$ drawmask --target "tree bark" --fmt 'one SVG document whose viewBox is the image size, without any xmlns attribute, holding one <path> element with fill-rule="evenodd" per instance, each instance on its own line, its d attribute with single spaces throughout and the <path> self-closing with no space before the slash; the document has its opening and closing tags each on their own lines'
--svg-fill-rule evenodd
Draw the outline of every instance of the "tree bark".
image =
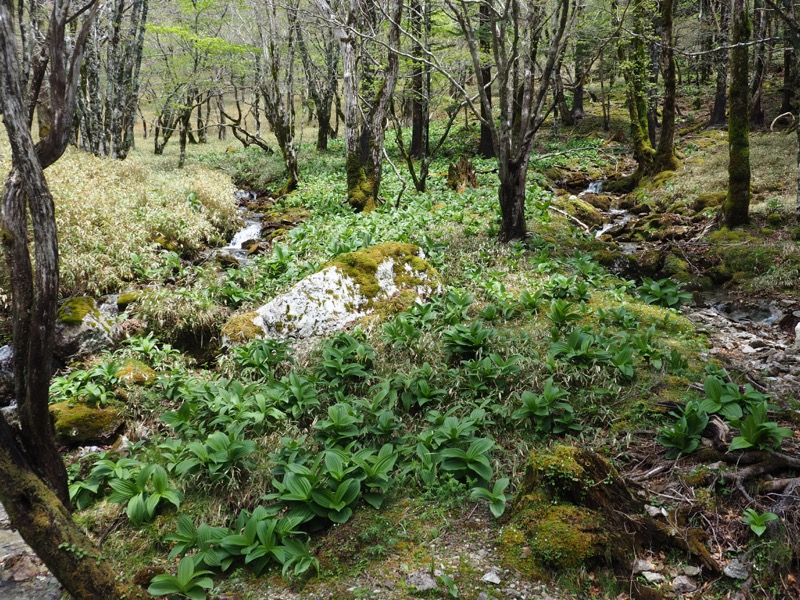
<svg viewBox="0 0 800 600">
<path fill-rule="evenodd" d="M 730 228 L 749 223 L 749 211 L 751 175 L 749 155 L 749 114 L 748 47 L 742 44 L 750 40 L 751 34 L 751 27 L 747 0 L 734 0 L 732 14 L 732 43 L 734 47 L 730 52 L 730 66 L 731 80 L 729 94 L 730 114 L 728 128 L 729 158 L 728 172 L 729 176 L 727 197 L 723 205 L 724 223 Z"/>
<path fill-rule="evenodd" d="M 761 42 L 756 45 L 754 49 L 753 71 L 750 83 L 750 104 L 749 109 L 750 123 L 755 126 L 764 125 L 765 117 L 762 101 L 763 95 L 763 86 L 766 75 L 766 65 L 767 43 Z M 754 40 L 765 40 L 768 27 L 768 13 L 764 6 L 764 0 L 754 0 Z"/>
<path fill-rule="evenodd" d="M 491 77 L 491 68 L 488 64 L 481 67 L 481 75 L 480 80 L 485 84 L 485 102 L 481 102 L 481 119 L 480 138 L 478 154 L 484 158 L 493 158 L 498 155 L 492 139 L 491 128 L 485 123 L 492 118 L 492 102 Z M 486 2 L 481 2 L 479 9 L 479 29 L 480 49 L 484 54 L 491 56 L 492 46 L 492 33 L 489 29 L 491 20 L 491 6 Z M 488 56 L 483 60 L 490 60 Z"/>
<path fill-rule="evenodd" d="M 662 113 L 662 122 L 658 146 L 655 153 L 651 175 L 664 171 L 676 171 L 679 165 L 674 146 L 676 108 L 676 64 L 674 54 L 673 25 L 675 0 L 662 0 L 661 4 L 662 54 L 662 65 L 664 76 L 664 101 Z"/>
<path fill-rule="evenodd" d="M 499 161 L 499 174 L 500 184 L 498 194 L 502 217 L 500 237 L 500 242 L 508 242 L 516 240 L 524 240 L 526 236 L 525 207 L 527 173 L 528 169 L 528 162 L 526 158 L 523 162 L 505 161 Z"/>
<path fill-rule="evenodd" d="M 412 157 L 420 159 L 425 157 L 429 150 L 429 129 L 430 119 L 429 115 L 430 77 L 428 69 L 424 62 L 423 45 L 427 40 L 430 30 L 429 1 L 413 0 L 409 8 L 412 34 L 416 39 L 412 51 L 415 58 L 412 74 L 412 133 L 410 151 Z"/>
<path fill-rule="evenodd" d="M 727 121 L 727 98 L 728 60 L 727 54 L 722 52 L 716 52 L 714 60 L 716 71 L 716 84 L 714 101 L 709 120 L 709 126 L 715 126 L 724 125 Z M 720 45 L 729 42 L 729 11 L 730 0 L 721 0 L 718 21 L 718 30 L 716 36 L 716 44 Z"/>
</svg>

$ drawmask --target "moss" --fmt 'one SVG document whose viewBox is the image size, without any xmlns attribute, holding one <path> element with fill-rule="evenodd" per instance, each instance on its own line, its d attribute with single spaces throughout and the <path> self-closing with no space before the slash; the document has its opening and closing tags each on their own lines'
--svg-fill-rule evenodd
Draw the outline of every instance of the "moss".
<svg viewBox="0 0 800 600">
<path fill-rule="evenodd" d="M 381 290 L 377 275 L 379 265 L 390 259 L 394 260 L 395 283 L 400 287 L 412 288 L 421 285 L 436 287 L 438 280 L 438 275 L 428 262 L 418 256 L 419 248 L 411 243 L 388 242 L 362 250 L 341 254 L 324 267 L 336 267 L 359 286 L 360 293 L 367 299 L 367 306 L 373 308 Z M 406 270 L 406 265 L 410 266 L 411 271 Z"/>
<path fill-rule="evenodd" d="M 715 208 L 721 206 L 727 196 L 725 190 L 720 192 L 708 192 L 699 194 L 696 198 L 693 204 L 694 211 L 700 212 L 709 208 Z"/>
<path fill-rule="evenodd" d="M 570 197 L 560 199 L 566 213 L 590 227 L 598 227 L 604 223 L 605 218 L 600 211 L 590 204 L 581 199 L 576 196 L 568 196 Z"/>
<path fill-rule="evenodd" d="M 136 385 L 147 385 L 151 384 L 155 381 L 156 375 L 155 371 L 147 365 L 140 361 L 133 359 L 127 359 L 124 363 L 118 370 L 115 375 L 119 379 L 123 382 L 130 383 Z"/>
<path fill-rule="evenodd" d="M 730 246 L 725 248 L 721 251 L 723 263 L 729 271 L 736 273 L 741 272 L 748 274 L 751 276 L 761 274 L 765 272 L 776 263 L 780 255 L 780 251 L 775 248 L 757 244 L 746 244 L 744 245 Z"/>
<path fill-rule="evenodd" d="M 54 429 L 57 442 L 63 444 L 72 444 L 105 443 L 111 440 L 124 422 L 121 409 L 113 406 L 108 406 L 104 408 L 92 407 L 82 402 L 74 401 L 66 401 L 49 406 L 54 420 Z"/>
<path fill-rule="evenodd" d="M 117 299 L 117 306 L 120 311 L 125 311 L 130 304 L 139 300 L 141 296 L 141 292 L 137 291 L 133 291 L 131 292 L 127 292 L 119 295 Z"/>
<path fill-rule="evenodd" d="M 255 324 L 254 319 L 259 315 L 255 312 L 250 312 L 243 314 L 234 316 L 221 328 L 221 336 L 227 339 L 229 343 L 239 344 L 240 343 L 245 343 L 249 341 L 263 336 L 264 332 L 261 327 Z"/>
<path fill-rule="evenodd" d="M 377 208 L 377 199 L 376 178 L 366 171 L 364 164 L 358 156 L 354 153 L 348 153 L 346 161 L 347 182 L 348 192 L 348 202 L 354 209 L 364 212 L 369 212 Z"/>
<path fill-rule="evenodd" d="M 607 538 L 602 532 L 602 518 L 593 511 L 570 505 L 549 505 L 544 510 L 533 508 L 518 515 L 516 521 L 525 521 L 529 528 L 524 532 L 531 551 L 530 558 L 544 566 L 555 569 L 567 569 L 576 567 L 588 559 L 601 557 L 604 553 L 603 546 Z"/>
<path fill-rule="evenodd" d="M 652 187 L 658 188 L 662 185 L 667 181 L 673 178 L 677 173 L 673 170 L 666 170 L 658 173 L 654 176 L 651 181 Z"/>
<path fill-rule="evenodd" d="M 75 297 L 64 302 L 59 308 L 57 312 L 57 320 L 68 325 L 78 325 L 82 324 L 85 317 L 90 314 L 98 319 L 100 315 L 94 299 L 90 297 Z"/>
<path fill-rule="evenodd" d="M 784 225 L 786 220 L 785 216 L 781 213 L 777 212 L 772 212 L 767 217 L 767 223 L 770 227 L 775 228 L 779 228 Z"/>
<path fill-rule="evenodd" d="M 531 454 L 526 472 L 526 485 L 527 489 L 545 488 L 558 497 L 562 491 L 571 487 L 573 482 L 580 481 L 584 475 L 584 469 L 575 459 L 577 449 L 572 446 L 558 445 L 552 451 L 539 453 L 535 452 Z"/>
<path fill-rule="evenodd" d="M 750 242 L 756 239 L 753 235 L 746 231 L 742 230 L 732 230 L 724 227 L 709 235 L 706 239 L 713 244 L 738 244 Z"/>
<path fill-rule="evenodd" d="M 671 276 L 680 273 L 687 273 L 689 270 L 689 264 L 684 260 L 674 254 L 670 254 L 665 259 L 663 267 L 663 272 L 667 275 Z"/>
</svg>

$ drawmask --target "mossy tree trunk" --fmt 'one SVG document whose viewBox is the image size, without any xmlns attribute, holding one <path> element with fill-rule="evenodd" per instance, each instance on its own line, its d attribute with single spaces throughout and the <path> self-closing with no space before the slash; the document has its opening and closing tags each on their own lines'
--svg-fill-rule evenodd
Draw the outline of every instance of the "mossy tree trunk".
<svg viewBox="0 0 800 600">
<path fill-rule="evenodd" d="M 0 498 L 14 526 L 73 597 L 88 600 L 135 598 L 139 594 L 123 585 L 109 564 L 96 555 L 93 545 L 69 517 L 66 469 L 55 445 L 48 407 L 58 289 L 58 250 L 54 204 L 43 171 L 61 157 L 71 136 L 82 53 L 98 6 L 89 3 L 83 24 L 76 23 L 69 29 L 73 38 L 72 51 L 68 51 L 66 42 L 71 2 L 58 0 L 54 1 L 41 53 L 49 58 L 36 67 L 41 72 L 23 73 L 18 65 L 16 36 L 8 1 L 0 4 L 0 104 L 12 155 L 12 169 L 7 178 L 2 203 L 3 238 L 10 275 L 13 311 L 14 383 L 20 426 L 14 429 L 0 413 Z M 50 73 L 50 130 L 46 138 L 34 145 L 31 132 L 32 107 L 25 102 L 35 102 L 46 67 Z M 29 252 L 28 217 L 33 233 L 34 262 Z"/>
<path fill-rule="evenodd" d="M 723 205 L 724 223 L 730 228 L 749 223 L 749 211 L 751 174 L 749 154 L 749 113 L 748 46 L 744 43 L 750 40 L 751 30 L 748 0 L 734 0 L 732 14 L 732 48 L 730 52 L 730 70 L 731 78 L 729 94 L 730 115 L 728 125 L 729 158 L 728 173 L 728 187 L 727 198 Z"/>
<path fill-rule="evenodd" d="M 355 6 L 351 6 L 344 15 L 337 15 L 326 0 L 316 0 L 317 5 L 323 15 L 333 26 L 339 39 L 343 66 L 344 113 L 348 201 L 351 207 L 358 211 L 368 212 L 377 208 L 382 174 L 385 133 L 389 108 L 399 75 L 399 47 L 403 0 L 392 0 L 387 11 L 388 32 L 384 43 L 376 43 L 377 48 L 386 48 L 386 61 L 378 73 L 369 61 L 359 60 L 357 43 L 370 44 L 369 35 L 381 29 L 377 7 L 367 2 L 358 12 Z M 358 65 L 362 66 L 363 76 L 359 82 Z M 359 40 L 356 31 L 361 31 L 366 39 Z M 362 104 L 359 98 L 359 86 L 365 100 Z"/>
<path fill-rule="evenodd" d="M 655 153 L 651 173 L 655 174 L 664 171 L 673 171 L 678 168 L 679 162 L 674 149 L 676 102 L 677 72 L 674 51 L 673 23 L 675 0 L 662 0 L 661 4 L 662 50 L 662 65 L 664 76 L 664 101 L 662 113 L 662 122 L 658 146 Z"/>
<path fill-rule="evenodd" d="M 481 68 L 481 75 L 480 80 L 485 84 L 485 102 L 481 102 L 481 114 L 480 137 L 478 153 L 482 158 L 493 158 L 497 156 L 496 149 L 493 142 L 491 129 L 487 122 L 492 119 L 492 94 L 491 85 L 486 84 L 491 81 L 491 70 L 492 34 L 490 30 L 492 6 L 487 2 L 481 2 L 479 6 L 479 28 L 478 33 L 480 50 L 484 55 L 484 62 Z"/>
<path fill-rule="evenodd" d="M 413 158 L 423 159 L 428 155 L 429 147 L 429 134 L 430 116 L 429 112 L 430 98 L 430 72 L 424 60 L 425 51 L 431 51 L 427 44 L 431 29 L 430 14 L 430 0 L 412 0 L 409 9 L 410 26 L 412 34 L 416 40 L 412 49 L 412 53 L 415 58 L 412 73 L 412 134 L 409 152 Z"/>
<path fill-rule="evenodd" d="M 644 0 L 634 0 L 631 14 L 634 21 L 633 25 L 636 36 L 620 45 L 618 51 L 622 71 L 626 84 L 626 99 L 630 121 L 630 128 L 634 157 L 637 161 L 637 169 L 631 176 L 629 181 L 624 184 L 625 187 L 635 187 L 645 173 L 651 172 L 655 151 L 651 143 L 651 135 L 648 117 L 647 73 L 648 67 L 648 56 L 645 38 L 647 32 Z"/>
</svg>

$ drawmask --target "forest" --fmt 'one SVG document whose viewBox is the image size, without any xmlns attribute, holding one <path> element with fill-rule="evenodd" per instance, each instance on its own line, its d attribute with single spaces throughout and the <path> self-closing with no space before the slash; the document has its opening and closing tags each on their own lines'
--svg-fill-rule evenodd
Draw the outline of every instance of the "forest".
<svg viewBox="0 0 800 600">
<path fill-rule="evenodd" d="M 800 2 L 785 0 L 1 0 L 0 5 L 0 169 L 2 181 L 0 288 L 0 599 L 11 600 L 401 598 L 534 599 L 800 599 Z"/>
</svg>

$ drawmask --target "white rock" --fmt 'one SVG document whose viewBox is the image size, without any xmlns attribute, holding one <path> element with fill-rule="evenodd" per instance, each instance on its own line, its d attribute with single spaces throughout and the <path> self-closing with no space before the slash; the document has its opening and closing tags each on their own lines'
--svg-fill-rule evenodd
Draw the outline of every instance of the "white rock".
<svg viewBox="0 0 800 600">
<path fill-rule="evenodd" d="M 688 565 L 684 566 L 682 570 L 684 574 L 691 577 L 694 576 L 698 576 L 701 572 L 701 568 L 694 566 Z"/>
<path fill-rule="evenodd" d="M 648 583 L 659 583 L 664 581 L 665 579 L 664 575 L 655 572 L 647 571 L 643 571 L 642 574 Z"/>
<path fill-rule="evenodd" d="M 485 574 L 484 574 L 480 581 L 491 583 L 497 585 L 501 583 L 501 580 L 497 573 L 493 571 L 491 571 Z"/>
<path fill-rule="evenodd" d="M 637 574 L 646 571 L 654 571 L 656 567 L 651 561 L 643 559 L 638 559 L 633 562 L 632 568 L 633 574 Z"/>
<path fill-rule="evenodd" d="M 744 580 L 748 578 L 749 575 L 747 566 L 738 559 L 733 559 L 723 568 L 723 573 L 727 576 L 734 579 Z"/>
</svg>

